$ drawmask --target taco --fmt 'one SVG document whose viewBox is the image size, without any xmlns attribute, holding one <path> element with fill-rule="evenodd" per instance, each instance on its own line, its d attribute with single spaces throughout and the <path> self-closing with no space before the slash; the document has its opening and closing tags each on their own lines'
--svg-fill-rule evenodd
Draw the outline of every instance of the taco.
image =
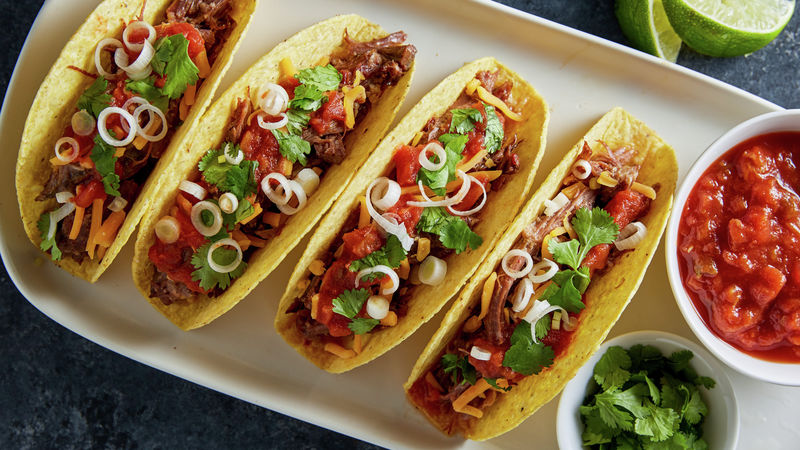
<svg viewBox="0 0 800 450">
<path fill-rule="evenodd" d="M 256 0 L 234 2 L 225 0 L 175 1 L 162 0 L 136 1 L 106 0 L 97 7 L 66 45 L 39 89 L 26 121 L 16 167 L 16 186 L 21 215 L 27 235 L 33 243 L 49 254 L 55 263 L 72 274 L 94 283 L 111 263 L 131 234 L 157 191 L 160 178 L 181 157 L 179 149 L 189 135 L 191 127 L 207 107 L 243 36 L 256 5 Z"/>
<path fill-rule="evenodd" d="M 604 116 L 564 158 L 535 193 L 452 306 L 417 361 L 405 386 L 408 400 L 438 428 L 448 435 L 459 432 L 469 439 L 485 440 L 514 428 L 558 393 L 603 341 L 637 289 L 661 237 L 671 207 L 677 176 L 677 164 L 673 150 L 646 126 L 618 107 Z"/>
<path fill-rule="evenodd" d="M 373 360 L 404 340 L 439 310 L 458 291 L 507 226 L 529 190 L 543 151 L 549 114 L 546 103 L 526 81 L 491 57 L 470 63 L 446 78 L 414 107 L 379 146 L 320 225 L 295 268 L 279 306 L 275 324 L 279 333 L 301 354 L 326 371 L 342 372 Z"/>
<path fill-rule="evenodd" d="M 346 15 L 326 20 L 302 31 L 277 46 L 254 65 L 208 109 L 197 128 L 184 163 L 174 169 L 142 223 L 135 247 L 133 270 L 135 284 L 152 305 L 178 326 L 186 330 L 205 325 L 231 308 L 273 270 L 328 209 L 386 132 L 407 92 L 413 72 L 416 47 L 406 43 L 405 32 L 390 33 L 356 15 Z"/>
</svg>

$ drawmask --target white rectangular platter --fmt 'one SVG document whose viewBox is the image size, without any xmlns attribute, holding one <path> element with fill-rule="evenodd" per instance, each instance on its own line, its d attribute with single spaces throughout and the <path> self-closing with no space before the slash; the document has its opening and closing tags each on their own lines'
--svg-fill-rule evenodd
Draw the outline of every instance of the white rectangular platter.
<svg viewBox="0 0 800 450">
<path fill-rule="evenodd" d="M 282 265 L 234 310 L 203 329 L 185 333 L 174 327 L 139 296 L 131 280 L 132 241 L 96 286 L 73 278 L 42 259 L 23 233 L 13 186 L 14 163 L 0 165 L 4 187 L 0 192 L 0 250 L 8 272 L 26 298 L 46 315 L 84 337 L 128 357 L 199 384 L 282 413 L 387 447 L 530 448 L 556 448 L 555 417 L 557 398 L 517 429 L 484 444 L 443 437 L 406 403 L 401 386 L 418 354 L 441 319 L 441 314 L 409 340 L 374 363 L 337 377 L 319 370 L 288 347 L 271 327 L 279 297 L 302 247 L 289 254 Z M 762 99 L 677 66 L 488 1 L 480 0 L 394 0 L 316 0 L 272 1 L 262 0 L 249 32 L 220 90 L 225 88 L 274 45 L 304 27 L 336 14 L 358 13 L 392 31 L 402 29 L 419 49 L 416 76 L 402 113 L 445 76 L 471 60 L 491 54 L 527 79 L 547 99 L 552 112 L 546 153 L 537 178 L 540 182 L 565 152 L 607 110 L 620 105 L 650 125 L 677 150 L 681 177 L 703 149 L 727 129 L 743 120 L 778 107 Z M 2 155 L 14 162 L 26 114 L 42 79 L 65 42 L 96 4 L 96 0 L 50 0 L 45 4 L 27 40 L 6 97 L 0 124 Z M 789 448 L 800 440 L 796 419 L 800 390 L 757 382 L 728 370 L 739 401 L 741 420 L 740 448 Z M 611 334 L 643 329 L 663 330 L 694 338 L 675 305 L 667 281 L 662 244 L 638 293 Z"/>
</svg>

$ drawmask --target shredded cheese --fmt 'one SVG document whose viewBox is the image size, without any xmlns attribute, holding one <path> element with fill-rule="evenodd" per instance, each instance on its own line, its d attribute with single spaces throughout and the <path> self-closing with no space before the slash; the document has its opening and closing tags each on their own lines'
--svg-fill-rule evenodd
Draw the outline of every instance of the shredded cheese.
<svg viewBox="0 0 800 450">
<path fill-rule="evenodd" d="M 418 240 L 417 255 L 417 259 L 420 263 L 427 257 L 430 252 L 430 239 L 423 237 Z"/>
<path fill-rule="evenodd" d="M 410 273 L 410 264 L 407 257 L 400 263 L 399 267 L 396 271 L 400 279 L 407 279 Z"/>
<path fill-rule="evenodd" d="M 502 170 L 494 170 L 492 171 L 478 171 L 470 173 L 469 175 L 478 178 L 486 177 L 487 181 L 491 182 L 498 178 L 502 174 Z M 449 182 L 445 187 L 447 193 L 455 191 L 460 188 L 463 182 L 461 179 L 460 179 Z"/>
<path fill-rule="evenodd" d="M 125 218 L 126 214 L 124 211 L 117 211 L 111 213 L 98 229 L 95 235 L 94 242 L 101 247 L 110 247 L 115 239 L 118 230 Z"/>
<path fill-rule="evenodd" d="M 354 77 L 353 84 L 354 87 L 360 84 L 365 78 L 360 70 L 356 70 Z"/>
<path fill-rule="evenodd" d="M 353 338 L 353 350 L 356 354 L 360 354 L 362 350 L 362 335 L 358 334 L 355 334 Z"/>
<path fill-rule="evenodd" d="M 176 200 L 177 203 L 179 207 L 187 216 L 191 217 L 192 205 L 183 195 L 179 194 L 178 193 Z"/>
<path fill-rule="evenodd" d="M 617 187 L 618 181 L 612 177 L 607 171 L 604 171 L 598 176 L 597 181 L 599 185 L 610 187 Z"/>
<path fill-rule="evenodd" d="M 82 224 L 84 216 L 85 208 L 76 205 L 75 215 L 71 229 L 69 235 L 69 239 L 76 239 L 79 234 Z"/>
<path fill-rule="evenodd" d="M 319 294 L 314 294 L 311 299 L 311 318 L 315 320 L 316 320 L 318 315 L 319 301 Z"/>
<path fill-rule="evenodd" d="M 638 182 L 634 182 L 631 186 L 631 190 L 640 193 L 644 195 L 648 198 L 652 200 L 656 200 L 656 191 L 650 186 L 642 184 Z"/>
<path fill-rule="evenodd" d="M 419 142 L 423 136 L 423 132 L 422 131 L 418 131 L 413 138 L 410 144 L 412 146 L 416 146 Z"/>
<path fill-rule="evenodd" d="M 325 266 L 323 261 L 318 259 L 312 261 L 308 268 L 311 273 L 317 276 L 321 276 L 326 271 Z"/>
<path fill-rule="evenodd" d="M 363 103 L 366 99 L 365 88 L 360 85 L 352 89 L 346 86 L 341 90 L 344 94 L 343 105 L 345 113 L 345 125 L 348 129 L 352 129 L 355 124 L 354 104 L 356 101 Z"/>
<path fill-rule="evenodd" d="M 282 74 L 282 78 L 287 79 L 293 77 L 297 72 L 297 70 L 289 57 L 286 57 L 279 62 L 279 66 L 281 74 Z"/>
<path fill-rule="evenodd" d="M 126 148 L 124 147 L 118 147 L 115 152 L 114 155 L 114 157 L 119 158 L 123 156 L 125 152 Z"/>
<path fill-rule="evenodd" d="M 393 311 L 389 311 L 386 316 L 382 319 L 380 320 L 380 324 L 384 326 L 390 327 L 396 325 L 398 320 L 396 313 Z"/>
<path fill-rule="evenodd" d="M 211 70 L 210 64 L 208 60 L 207 54 L 205 50 L 198 53 L 193 61 L 196 65 L 198 69 L 198 77 L 203 79 L 207 78 L 210 74 Z"/>
<path fill-rule="evenodd" d="M 474 167 L 481 161 L 483 160 L 488 153 L 485 149 L 481 149 L 480 151 L 476 153 L 473 157 L 466 161 L 462 161 L 457 165 L 457 169 L 462 171 L 467 172 Z"/>
<path fill-rule="evenodd" d="M 358 228 L 362 228 L 368 226 L 370 222 L 371 218 L 368 210 L 366 204 L 366 199 L 364 195 L 359 198 L 360 207 L 358 224 Z"/>
<path fill-rule="evenodd" d="M 452 403 L 453 409 L 457 412 L 468 414 L 478 418 L 482 417 L 483 413 L 480 409 L 468 405 L 467 404 L 492 387 L 489 384 L 484 378 L 480 378 L 475 384 L 466 390 Z"/>
<path fill-rule="evenodd" d="M 558 227 L 550 232 L 542 241 L 541 247 L 542 257 L 548 259 L 552 261 L 554 259 L 552 254 L 549 249 L 549 241 L 553 238 L 568 233 L 564 227 Z"/>
<path fill-rule="evenodd" d="M 488 313 L 489 307 L 491 300 L 495 287 L 496 282 L 498 277 L 497 272 L 493 272 L 487 279 L 484 283 L 481 296 L 481 312 L 478 317 L 480 321 L 484 319 Z"/>
<path fill-rule="evenodd" d="M 584 190 L 585 186 L 582 182 L 579 181 L 568 186 L 564 188 L 561 192 L 565 194 L 569 199 L 574 199 L 578 192 Z"/>
<path fill-rule="evenodd" d="M 481 85 L 481 81 L 476 78 L 474 78 L 468 82 L 465 88 L 465 92 L 469 95 L 473 95 L 477 87 Z"/>
<path fill-rule="evenodd" d="M 514 121 L 522 121 L 522 116 L 517 113 L 513 111 L 501 100 L 488 91 L 482 86 L 478 86 L 477 89 L 478 95 L 484 102 L 493 106 L 500 110 L 505 116 Z"/>
<path fill-rule="evenodd" d="M 289 160 L 285 158 L 282 158 L 281 163 L 281 171 L 284 176 L 289 177 L 291 176 L 293 167 L 293 163 Z"/>
<path fill-rule="evenodd" d="M 324 349 L 326 351 L 333 354 L 342 359 L 348 359 L 353 358 L 357 354 L 352 350 L 343 348 L 343 347 L 337 344 L 329 342 L 325 344 Z"/>
<path fill-rule="evenodd" d="M 240 223 L 243 225 L 248 223 L 259 215 L 263 210 L 260 204 L 261 203 L 255 203 L 254 208 L 254 213 L 249 216 L 241 220 Z"/>
</svg>

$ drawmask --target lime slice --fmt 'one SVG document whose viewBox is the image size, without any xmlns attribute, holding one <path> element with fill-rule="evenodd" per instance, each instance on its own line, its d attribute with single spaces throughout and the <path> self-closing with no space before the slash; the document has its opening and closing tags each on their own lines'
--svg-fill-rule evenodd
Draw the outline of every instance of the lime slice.
<svg viewBox="0 0 800 450">
<path fill-rule="evenodd" d="M 763 47 L 773 40 L 783 29 L 792 16 L 796 0 L 663 0 L 665 9 L 670 22 L 675 30 L 685 43 L 700 53 L 720 57 L 738 56 L 750 53 Z"/>
<path fill-rule="evenodd" d="M 676 61 L 681 45 L 681 40 L 672 28 L 668 20 L 661 0 L 616 0 L 615 10 L 618 21 L 625 35 L 638 49 L 672 62 Z"/>
</svg>

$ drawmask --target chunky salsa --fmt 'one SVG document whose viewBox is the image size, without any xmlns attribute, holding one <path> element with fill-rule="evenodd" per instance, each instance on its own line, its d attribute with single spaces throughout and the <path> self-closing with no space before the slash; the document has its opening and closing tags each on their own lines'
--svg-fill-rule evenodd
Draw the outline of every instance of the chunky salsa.
<svg viewBox="0 0 800 450">
<path fill-rule="evenodd" d="M 735 146 L 714 162 L 698 180 L 688 199 L 682 215 L 678 235 L 678 257 L 683 283 L 696 308 L 709 328 L 722 339 L 739 349 L 761 359 L 785 362 L 800 362 L 800 198 L 798 194 L 800 187 L 800 133 L 784 132 L 757 136 Z"/>
</svg>

